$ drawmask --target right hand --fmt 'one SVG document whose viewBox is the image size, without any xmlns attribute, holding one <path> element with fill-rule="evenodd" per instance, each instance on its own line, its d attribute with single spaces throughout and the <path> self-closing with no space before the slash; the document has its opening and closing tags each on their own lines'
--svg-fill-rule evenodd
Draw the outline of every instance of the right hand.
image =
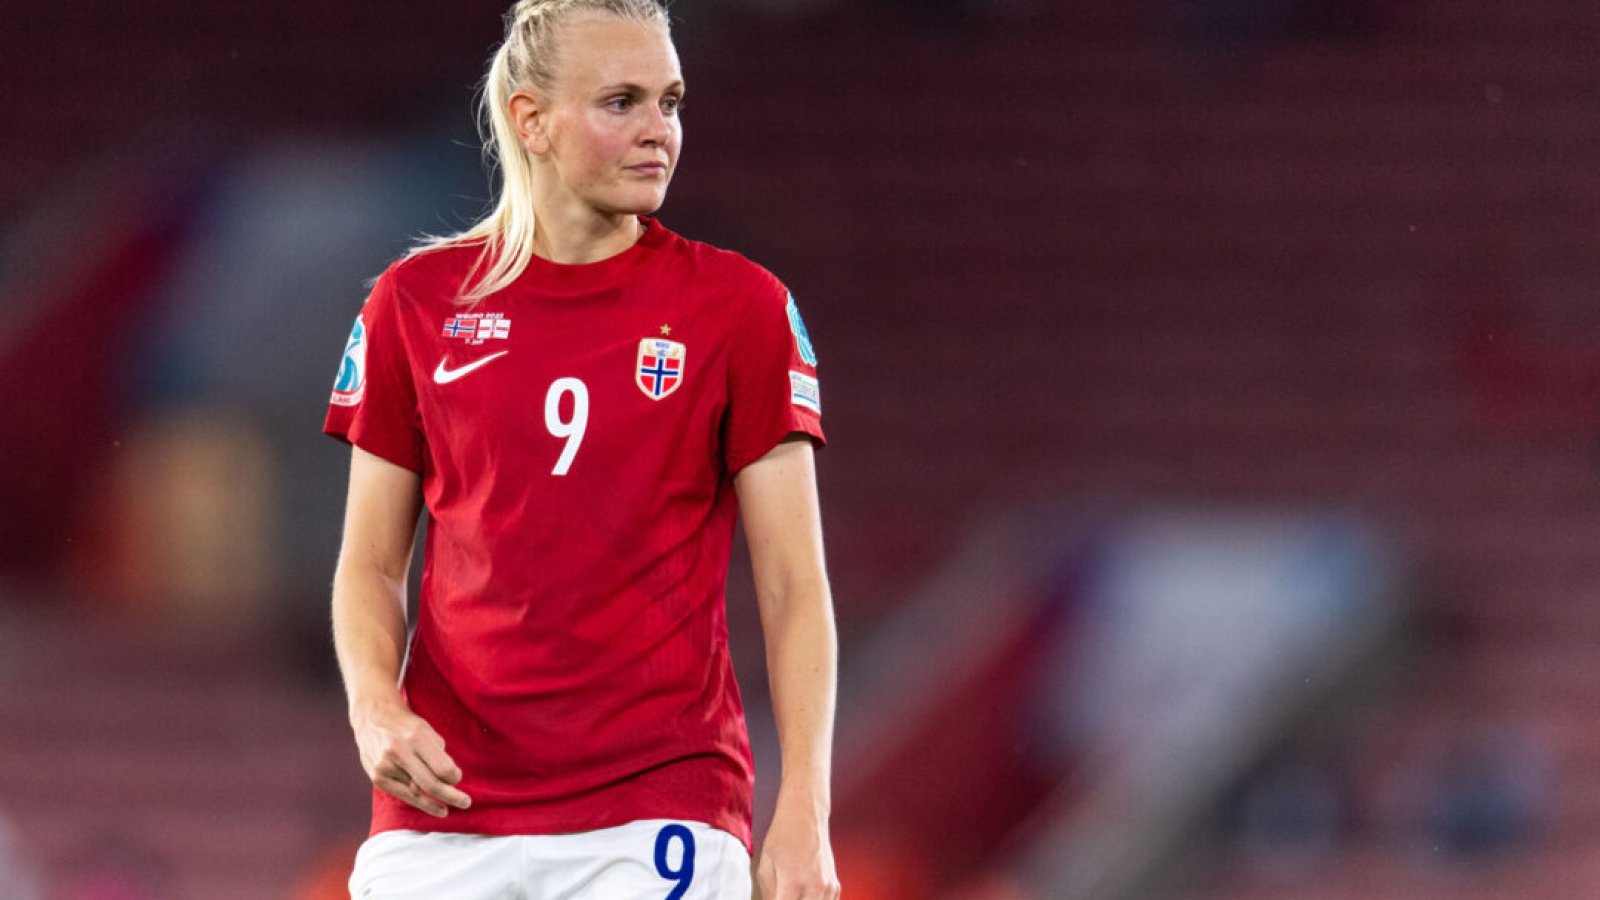
<svg viewBox="0 0 1600 900">
<path fill-rule="evenodd" d="M 359 705 L 351 710 L 351 720 L 363 769 L 377 788 L 430 815 L 443 818 L 451 807 L 465 810 L 471 805 L 471 797 L 454 787 L 462 778 L 462 772 L 445 751 L 444 741 L 432 727 L 397 698 L 391 702 Z"/>
</svg>

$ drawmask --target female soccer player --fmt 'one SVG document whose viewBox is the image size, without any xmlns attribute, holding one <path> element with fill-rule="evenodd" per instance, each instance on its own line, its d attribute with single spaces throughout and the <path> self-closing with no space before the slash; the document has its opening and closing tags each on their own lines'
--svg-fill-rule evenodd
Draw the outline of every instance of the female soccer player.
<svg viewBox="0 0 1600 900">
<path fill-rule="evenodd" d="M 386 900 L 749 898 L 752 760 L 727 648 L 724 585 L 736 514 L 750 544 L 783 759 L 777 807 L 754 877 L 767 900 L 838 897 L 827 826 L 836 639 L 823 563 L 812 454 L 823 439 L 813 350 L 792 297 L 772 275 L 740 256 L 680 238 L 649 217 L 662 203 L 681 150 L 682 75 L 663 9 L 653 0 L 521 0 L 506 15 L 506 34 L 487 75 L 483 103 L 503 181 L 496 209 L 469 231 L 419 247 L 380 276 L 350 336 L 324 428 L 354 446 L 345 527 L 333 594 L 334 638 L 361 763 L 374 785 L 372 834 L 357 856 L 351 895 Z M 421 504 L 429 514 L 418 620 L 408 645 L 404 585 Z"/>
</svg>

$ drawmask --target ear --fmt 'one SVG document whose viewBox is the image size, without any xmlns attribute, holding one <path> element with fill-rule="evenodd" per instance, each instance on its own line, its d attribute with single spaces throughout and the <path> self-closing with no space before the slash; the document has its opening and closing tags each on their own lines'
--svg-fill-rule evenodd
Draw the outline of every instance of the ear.
<svg viewBox="0 0 1600 900">
<path fill-rule="evenodd" d="M 550 140 L 548 132 L 549 116 L 545 101 L 536 95 L 525 91 L 519 91 L 511 95 L 508 103 L 511 120 L 520 141 L 527 151 L 534 156 L 543 156 L 550 151 Z"/>
</svg>

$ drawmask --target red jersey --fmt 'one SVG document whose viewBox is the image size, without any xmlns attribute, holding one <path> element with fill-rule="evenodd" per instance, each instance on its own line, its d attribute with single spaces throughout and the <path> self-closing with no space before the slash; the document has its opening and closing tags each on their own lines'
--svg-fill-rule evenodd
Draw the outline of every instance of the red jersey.
<svg viewBox="0 0 1600 900">
<path fill-rule="evenodd" d="M 372 832 L 401 829 L 502 834 L 571 833 L 652 817 L 706 822 L 751 843 L 752 764 L 742 708 L 727 649 L 725 585 L 736 512 L 732 476 L 795 431 L 823 441 L 813 350 L 792 298 L 775 277 L 739 255 L 683 239 L 649 218 L 642 239 L 618 256 L 589 265 L 562 265 L 535 258 L 517 283 L 471 306 L 455 301 L 478 257 L 477 246 L 436 249 L 399 261 L 380 277 L 356 321 L 326 419 L 325 432 L 420 474 L 429 518 L 418 616 L 401 685 L 411 708 L 439 731 L 474 806 L 436 820 L 375 789 Z"/>
</svg>

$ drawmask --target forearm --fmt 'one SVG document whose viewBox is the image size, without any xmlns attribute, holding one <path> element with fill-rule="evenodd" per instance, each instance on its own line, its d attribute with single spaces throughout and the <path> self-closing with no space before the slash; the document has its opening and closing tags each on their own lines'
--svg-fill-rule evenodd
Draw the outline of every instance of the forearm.
<svg viewBox="0 0 1600 900">
<path fill-rule="evenodd" d="M 368 566 L 342 561 L 335 576 L 332 606 L 333 631 L 336 654 L 352 715 L 359 706 L 399 700 L 398 683 L 406 642 L 405 583 L 403 575 L 397 579 Z"/>
<path fill-rule="evenodd" d="M 840 894 L 828 833 L 831 808 L 831 759 L 837 675 L 837 638 L 824 561 L 811 446 L 806 440 L 785 441 L 741 472 L 736 481 L 752 564 L 765 641 L 773 707 L 781 747 L 782 773 L 776 807 L 757 867 L 756 880 L 762 896 L 793 900 L 800 897 L 835 900 Z"/>
<path fill-rule="evenodd" d="M 432 816 L 446 816 L 449 808 L 466 809 L 472 798 L 454 786 L 464 777 L 435 729 L 409 709 L 397 687 L 406 644 L 406 583 L 421 502 L 419 475 L 357 448 L 352 451 L 352 467 L 344 537 L 334 580 L 332 614 L 335 651 L 347 692 L 349 718 L 364 770 L 376 788 Z"/>
<path fill-rule="evenodd" d="M 837 639 L 826 582 L 819 579 L 792 588 L 762 604 L 772 702 L 781 747 L 782 771 L 779 798 L 780 806 L 796 805 L 825 819 L 831 805 L 831 759 L 837 678 Z"/>
</svg>

